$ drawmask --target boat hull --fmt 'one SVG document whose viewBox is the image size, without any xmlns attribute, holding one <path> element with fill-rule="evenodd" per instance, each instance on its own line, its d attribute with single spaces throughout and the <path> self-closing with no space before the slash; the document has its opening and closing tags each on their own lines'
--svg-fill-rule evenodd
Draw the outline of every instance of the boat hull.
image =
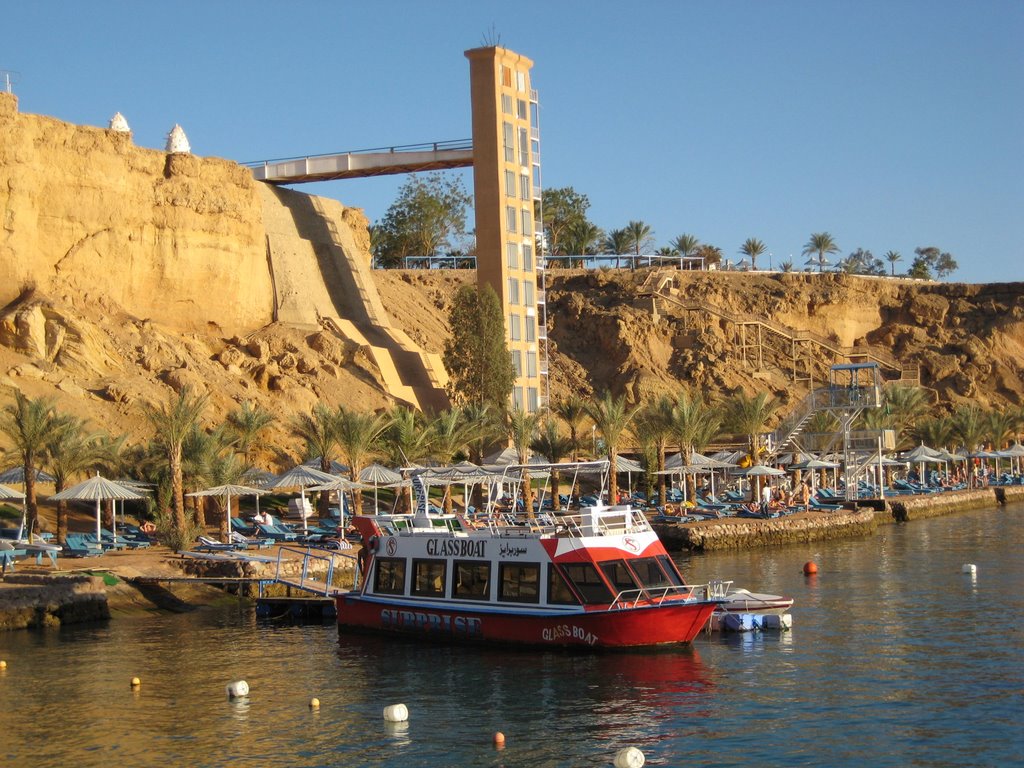
<svg viewBox="0 0 1024 768">
<path fill-rule="evenodd" d="M 606 611 L 508 613 L 455 608 L 435 604 L 425 605 L 371 600 L 357 594 L 344 594 L 337 598 L 338 627 L 421 637 L 429 640 L 584 649 L 640 647 L 690 642 L 707 624 L 716 603 L 678 601 Z"/>
</svg>

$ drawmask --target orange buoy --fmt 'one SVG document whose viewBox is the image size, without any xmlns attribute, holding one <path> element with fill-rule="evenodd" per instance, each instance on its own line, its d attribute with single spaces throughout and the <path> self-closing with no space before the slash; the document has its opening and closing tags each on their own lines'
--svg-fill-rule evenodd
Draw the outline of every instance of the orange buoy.
<svg viewBox="0 0 1024 768">
<path fill-rule="evenodd" d="M 500 749 L 504 747 L 505 743 L 505 735 L 501 732 L 496 732 L 494 735 L 493 740 L 494 746 Z"/>
<path fill-rule="evenodd" d="M 808 561 L 803 567 L 803 574 L 808 575 L 817 574 L 818 568 L 816 564 L 812 561 Z"/>
</svg>

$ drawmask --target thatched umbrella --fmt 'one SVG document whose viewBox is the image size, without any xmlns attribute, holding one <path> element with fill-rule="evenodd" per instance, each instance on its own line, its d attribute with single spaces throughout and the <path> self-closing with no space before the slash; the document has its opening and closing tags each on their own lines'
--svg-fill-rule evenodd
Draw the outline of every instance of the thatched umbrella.
<svg viewBox="0 0 1024 768">
<path fill-rule="evenodd" d="M 224 543 L 230 543 L 231 539 L 231 496 L 253 495 L 257 496 L 267 493 L 268 491 L 241 485 L 227 484 L 187 494 L 189 496 L 199 497 L 206 496 L 224 496 L 226 501 L 225 518 L 226 531 Z"/>
<path fill-rule="evenodd" d="M 339 478 L 321 471 L 305 464 L 300 464 L 280 475 L 266 487 L 271 488 L 300 488 L 301 501 L 301 515 L 303 527 L 303 533 L 307 533 L 306 505 L 304 491 L 307 487 L 329 483 Z"/>
<path fill-rule="evenodd" d="M 91 501 L 96 500 L 96 534 L 98 542 L 102 542 L 101 519 L 101 502 L 110 499 L 130 499 L 134 500 L 143 499 L 144 496 L 129 488 L 113 481 L 103 478 L 98 474 L 49 498 L 56 500 L 74 500 Z"/>
</svg>

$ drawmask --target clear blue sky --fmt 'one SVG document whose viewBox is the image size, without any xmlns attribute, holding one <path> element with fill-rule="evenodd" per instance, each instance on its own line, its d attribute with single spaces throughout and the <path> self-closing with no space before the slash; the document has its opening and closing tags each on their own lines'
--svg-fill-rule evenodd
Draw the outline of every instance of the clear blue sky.
<svg viewBox="0 0 1024 768">
<path fill-rule="evenodd" d="M 801 250 L 812 232 L 829 231 L 845 255 L 859 247 L 881 254 L 899 250 L 906 270 L 915 247 L 934 245 L 953 254 L 961 268 L 950 278 L 974 283 L 1024 279 L 1024 2 L 987 0 L 724 2 L 429 1 L 301 2 L 9 2 L 0 16 L 0 70 L 13 70 L 22 111 L 50 115 L 72 122 L 105 126 L 114 111 L 125 113 L 141 146 L 160 148 L 174 122 L 184 126 L 195 153 L 244 161 L 470 137 L 468 65 L 462 51 L 494 40 L 535 60 L 532 85 L 540 91 L 544 186 L 571 186 L 590 197 L 590 219 L 607 230 L 638 218 L 652 225 L 658 246 L 687 231 L 734 257 L 748 236 L 764 240 L 776 266 L 791 255 L 802 266 Z M 384 215 L 403 179 L 394 177 L 298 187 L 365 209 L 372 222 Z"/>
</svg>

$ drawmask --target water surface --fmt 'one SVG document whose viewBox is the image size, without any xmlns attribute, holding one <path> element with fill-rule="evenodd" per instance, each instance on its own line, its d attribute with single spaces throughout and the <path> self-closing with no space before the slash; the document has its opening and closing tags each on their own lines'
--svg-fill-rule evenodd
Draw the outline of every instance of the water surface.
<svg viewBox="0 0 1024 768">
<path fill-rule="evenodd" d="M 610 765 L 616 748 L 632 745 L 644 751 L 648 765 L 732 765 L 926 766 L 1015 764 L 1024 748 L 1024 621 L 1024 504 L 882 528 L 874 538 L 726 554 L 678 557 L 689 579 L 729 578 L 754 590 L 791 594 L 796 600 L 792 632 L 701 637 L 688 649 L 589 655 L 500 651 L 339 634 L 334 626 L 283 627 L 257 623 L 251 609 L 232 605 L 182 616 L 118 619 L 104 625 L 0 634 L 0 655 L 10 666 L 0 676 L 0 763 L 46 766 L 579 766 Z M 410 723 L 395 727 L 382 722 L 381 708 L 399 701 L 410 707 Z M 250 684 L 248 700 L 228 702 L 223 686 L 241 678 Z M 498 729 L 506 734 L 507 748 L 496 752 L 490 741 Z M 812 559 L 821 567 L 817 577 L 802 576 L 802 565 Z M 960 571 L 968 561 L 979 568 L 975 580 Z M 314 695 L 323 703 L 318 713 L 307 706 Z M 128 685 L 134 675 L 144 682 L 137 692 Z"/>
</svg>

